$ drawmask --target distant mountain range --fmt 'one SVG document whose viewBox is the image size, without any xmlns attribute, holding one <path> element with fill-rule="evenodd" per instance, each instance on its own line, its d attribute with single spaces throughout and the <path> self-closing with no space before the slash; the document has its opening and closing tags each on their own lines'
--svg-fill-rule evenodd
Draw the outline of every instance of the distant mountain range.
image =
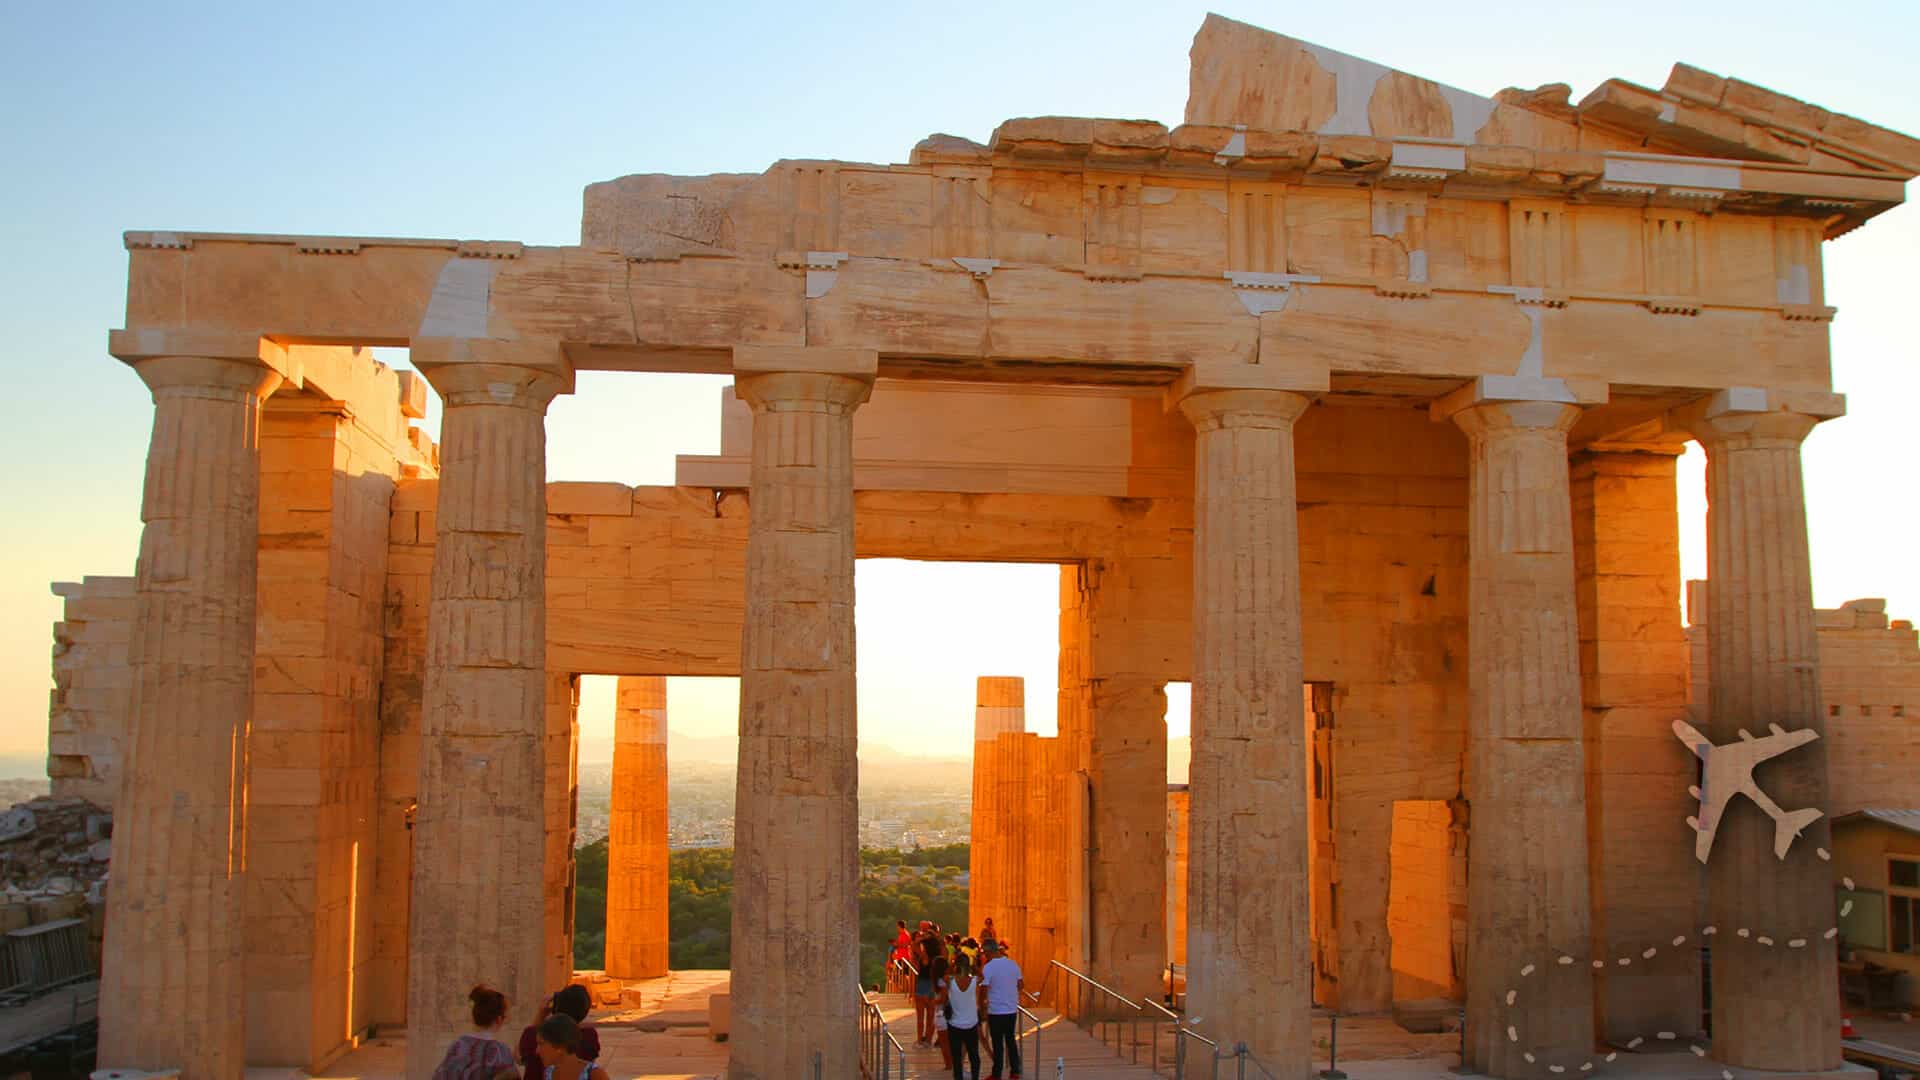
<svg viewBox="0 0 1920 1080">
<path fill-rule="evenodd" d="M 732 766 L 737 762 L 738 739 L 732 736 L 699 736 L 670 729 L 668 733 L 668 760 L 671 765 L 706 764 Z M 968 759 L 956 756 L 933 754 L 925 755 L 903 752 L 887 744 L 862 742 L 858 749 L 862 762 L 873 764 L 909 762 L 949 765 L 965 765 Z M 612 761 L 613 739 L 609 737 L 581 737 L 578 760 L 583 764 L 608 764 Z"/>
<path fill-rule="evenodd" d="M 737 738 L 726 736 L 701 736 L 670 730 L 668 737 L 668 759 L 671 764 L 686 765 L 700 764 L 732 766 L 737 762 Z M 868 765 L 894 765 L 906 763 L 925 763 L 946 766 L 965 766 L 969 759 L 946 755 L 921 755 L 904 752 L 886 744 L 863 742 L 858 750 L 861 760 Z M 1183 736 L 1168 739 L 1168 783 L 1187 783 L 1191 749 L 1190 738 Z M 580 761 L 584 764 L 610 764 L 612 757 L 612 738 L 582 738 L 580 749 Z"/>
</svg>

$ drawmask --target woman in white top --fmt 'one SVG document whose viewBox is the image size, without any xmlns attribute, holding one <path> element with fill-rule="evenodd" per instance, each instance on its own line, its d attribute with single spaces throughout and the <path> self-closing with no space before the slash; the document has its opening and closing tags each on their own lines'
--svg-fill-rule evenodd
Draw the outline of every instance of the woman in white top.
<svg viewBox="0 0 1920 1080">
<path fill-rule="evenodd" d="M 971 1080 L 979 1080 L 980 1072 L 978 987 L 969 958 L 963 953 L 956 957 L 951 974 L 938 986 L 936 1007 L 938 1015 L 944 1016 L 951 1048 L 951 1058 L 954 1080 L 969 1080 L 962 1072 L 963 1059 L 971 1063 Z"/>
</svg>

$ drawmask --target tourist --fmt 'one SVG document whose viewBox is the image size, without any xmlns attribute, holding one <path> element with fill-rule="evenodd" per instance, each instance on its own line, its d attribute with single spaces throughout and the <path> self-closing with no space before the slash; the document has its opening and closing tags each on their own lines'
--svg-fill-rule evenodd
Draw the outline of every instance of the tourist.
<svg viewBox="0 0 1920 1080">
<path fill-rule="evenodd" d="M 1020 996 L 1025 986 L 1020 968 L 1006 953 L 1007 943 L 996 941 L 980 980 L 980 996 L 985 1002 L 991 1046 L 992 1070 L 989 1080 L 998 1080 L 1003 1076 L 1002 1063 L 1010 1063 L 1011 1072 L 1004 1074 L 1012 1080 L 1021 1080 L 1022 1066 L 1019 1046 L 1015 1036 Z"/>
<path fill-rule="evenodd" d="M 596 1061 L 600 1054 L 600 1042 L 597 1030 L 584 1022 L 591 1008 L 591 997 L 586 987 L 572 984 L 555 993 L 543 1005 L 538 1020 L 524 1029 L 518 1043 L 518 1058 L 525 1070 L 522 1080 L 541 1080 L 544 1066 L 538 1051 L 538 1023 L 554 1013 L 569 1016 L 578 1026 L 578 1036 L 575 1049 L 579 1057 L 588 1061 Z"/>
<path fill-rule="evenodd" d="M 930 966 L 929 971 L 935 991 L 934 1002 L 931 1010 L 935 1031 L 934 1040 L 941 1053 L 944 1068 L 950 1068 L 952 1063 L 948 1035 L 948 1008 L 941 1003 L 944 985 L 948 974 L 948 961 L 943 957 L 937 957 Z"/>
<path fill-rule="evenodd" d="M 937 924 L 923 920 L 920 924 L 920 934 L 915 943 L 914 961 L 918 971 L 915 986 L 917 1016 L 922 1019 L 919 1041 L 922 1045 L 930 1045 L 942 1041 L 935 1020 L 935 998 L 937 987 L 934 968 L 945 963 L 944 942 Z"/>
<path fill-rule="evenodd" d="M 512 1051 L 496 1037 L 507 1019 L 508 1003 L 504 994 L 484 984 L 474 986 L 469 995 L 470 1013 L 474 1031 L 455 1038 L 433 1074 L 433 1080 L 518 1080 L 518 1071 L 514 1068 Z"/>
<path fill-rule="evenodd" d="M 969 956 L 963 952 L 954 962 L 952 970 L 937 993 L 946 1018 L 950 1047 L 948 1057 L 954 1080 L 980 1080 L 979 1029 L 980 1016 L 977 985 L 973 977 L 973 965 Z M 971 1077 L 962 1077 L 963 1054 L 970 1063 Z"/>
<path fill-rule="evenodd" d="M 910 993 L 912 980 L 907 965 L 910 961 L 913 939 L 904 920 L 896 920 L 897 931 L 888 958 L 886 970 L 886 984 L 888 992 Z"/>
<path fill-rule="evenodd" d="M 971 966 L 977 970 L 981 963 L 980 944 L 972 937 L 962 939 L 958 952 L 966 956 Z"/>
<path fill-rule="evenodd" d="M 979 937 L 980 946 L 986 956 L 991 960 L 997 943 L 997 936 L 992 917 L 984 919 L 984 924 Z"/>
<path fill-rule="evenodd" d="M 580 1034 L 579 1024 L 570 1016 L 556 1011 L 538 1024 L 538 1053 L 544 1065 L 542 1080 L 612 1080 L 607 1070 L 592 1062 L 580 1058 L 576 1052 Z"/>
<path fill-rule="evenodd" d="M 920 924 L 920 934 L 915 941 L 913 951 L 913 963 L 916 970 L 913 993 L 916 1021 L 916 1044 L 921 1045 L 931 1044 L 934 1036 L 933 1011 L 934 988 L 929 968 L 929 953 L 927 945 L 931 924 L 923 920 Z"/>
</svg>

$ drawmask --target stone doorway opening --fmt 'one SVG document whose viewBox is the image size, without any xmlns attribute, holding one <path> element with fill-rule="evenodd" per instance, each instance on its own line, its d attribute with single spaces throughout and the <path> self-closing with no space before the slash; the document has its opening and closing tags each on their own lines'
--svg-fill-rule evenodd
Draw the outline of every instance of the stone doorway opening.
<svg viewBox="0 0 1920 1080">
<path fill-rule="evenodd" d="M 1403 1004 L 1457 1002 L 1464 998 L 1464 958 L 1466 927 L 1466 854 L 1463 829 L 1456 826 L 1453 804 L 1440 800 L 1401 800 L 1394 802 L 1389 855 L 1389 898 L 1387 920 L 1393 999 L 1397 1013 Z"/>
<path fill-rule="evenodd" d="M 1309 839 L 1309 919 L 1314 1003 L 1324 1005 L 1338 1002 L 1337 907 L 1333 810 L 1334 782 L 1334 684 L 1310 681 L 1303 684 Z"/>
<path fill-rule="evenodd" d="M 575 871 L 571 901 L 574 968 L 603 971 L 623 980 L 658 978 L 675 969 L 726 969 L 729 961 L 728 854 L 731 850 L 737 735 L 738 679 L 723 677 L 619 677 L 590 675 L 579 678 Z M 670 881 L 676 874 L 693 883 L 677 917 L 670 901 Z"/>
</svg>

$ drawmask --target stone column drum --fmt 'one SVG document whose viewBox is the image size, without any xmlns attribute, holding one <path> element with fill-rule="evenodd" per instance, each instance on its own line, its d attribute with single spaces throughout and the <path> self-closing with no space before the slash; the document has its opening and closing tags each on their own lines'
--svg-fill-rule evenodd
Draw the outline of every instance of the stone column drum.
<svg viewBox="0 0 1920 1080">
<path fill-rule="evenodd" d="M 1824 732 L 1801 466 L 1801 442 L 1820 418 L 1796 412 L 1764 411 L 1769 402 L 1756 391 L 1719 394 L 1692 428 L 1706 450 L 1708 509 L 1709 739 L 1717 745 L 1738 742 L 1742 730 L 1764 738 L 1770 725 Z M 1733 1067 L 1802 1071 L 1832 1070 L 1841 1067 L 1839 1009 L 1834 980 L 1836 942 L 1826 934 L 1836 923 L 1834 876 L 1819 854 L 1830 848 L 1828 817 L 1808 825 L 1781 860 L 1775 856 L 1775 822 L 1757 807 L 1736 798 L 1720 821 L 1708 864 L 1710 918 L 1718 932 L 1711 945 L 1714 1058 Z M 1764 763 L 1753 774 L 1763 791 L 1786 811 L 1828 807 L 1827 741 L 1822 738 Z"/>
<path fill-rule="evenodd" d="M 666 681 L 663 677 L 622 677 L 617 682 L 612 787 L 609 824 L 605 960 L 605 973 L 619 979 L 644 979 L 665 975 L 668 970 L 668 797 Z"/>
<path fill-rule="evenodd" d="M 483 981 L 507 994 L 513 1023 L 532 1022 L 542 996 L 557 988 L 543 986 L 545 791 L 545 409 L 564 383 L 550 372 L 488 362 L 452 362 L 423 369 L 444 400 L 437 521 L 425 670 L 418 808 L 414 828 L 409 946 L 407 1076 L 429 1076 L 452 1039 L 469 1028 L 467 991 Z"/>
<path fill-rule="evenodd" d="M 151 1070 L 177 1069 L 189 1080 L 236 1080 L 244 1073 L 243 894 L 246 746 L 253 697 L 259 492 L 259 431 L 262 400 L 280 384 L 282 376 L 253 358 L 152 356 L 129 360 L 153 392 L 155 414 L 143 490 L 141 540 L 129 661 L 133 676 L 123 778 L 115 809 L 98 1057 L 103 1066 Z"/>
<path fill-rule="evenodd" d="M 784 1080 L 813 1076 L 816 1053 L 827 1078 L 858 1075 L 858 849 L 854 609 L 853 412 L 869 395 L 878 357 L 870 350 L 742 347 L 735 349 L 736 392 L 754 411 L 743 639 L 732 924 L 733 1009 L 729 1076 L 736 1080 Z"/>
<path fill-rule="evenodd" d="M 1242 1042 L 1276 1076 L 1306 1076 L 1312 1063 L 1309 968 L 1309 882 L 1294 426 L 1311 402 L 1304 394 L 1268 389 L 1195 389 L 1179 405 L 1196 430 L 1195 458 L 1192 735 L 1187 923 L 1188 1011 L 1203 1032 L 1226 1046 Z M 1152 799 L 1164 814 L 1163 786 L 1135 795 Z"/>
<path fill-rule="evenodd" d="M 1498 399 L 1473 386 L 1441 406 L 1467 435 L 1470 446 L 1469 521 L 1469 825 L 1467 1005 L 1468 1064 L 1495 1077 L 1533 1076 L 1559 1065 L 1572 1075 L 1593 1058 L 1594 1042 L 1582 709 L 1567 433 L 1582 410 L 1564 401 Z"/>
</svg>

